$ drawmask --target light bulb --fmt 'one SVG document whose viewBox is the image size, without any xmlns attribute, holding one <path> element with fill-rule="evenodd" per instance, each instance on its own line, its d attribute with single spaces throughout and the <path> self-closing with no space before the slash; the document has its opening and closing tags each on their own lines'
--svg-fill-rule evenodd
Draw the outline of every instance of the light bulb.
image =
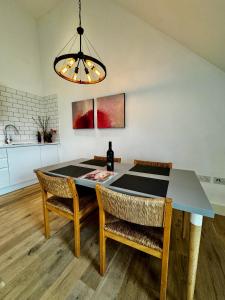
<svg viewBox="0 0 225 300">
<path fill-rule="evenodd" d="M 62 74 L 64 74 L 68 71 L 68 67 L 66 66 L 64 66 L 61 71 Z"/>
<path fill-rule="evenodd" d="M 68 67 L 72 67 L 74 65 L 75 61 L 72 57 L 71 59 L 69 59 L 67 63 L 68 65 Z"/>
<path fill-rule="evenodd" d="M 89 73 L 88 68 L 85 67 L 84 69 L 87 76 L 89 82 L 91 82 L 91 78 Z"/>
<path fill-rule="evenodd" d="M 91 79 L 90 74 L 87 74 L 88 81 L 91 82 Z"/>
<path fill-rule="evenodd" d="M 73 80 L 76 81 L 79 70 L 79 68 L 77 66 L 75 69 L 75 72 L 73 76 Z"/>
<path fill-rule="evenodd" d="M 101 75 L 100 71 L 96 68 L 94 66 L 93 70 L 99 77 Z"/>
<path fill-rule="evenodd" d="M 89 67 L 92 67 L 93 65 L 93 63 L 89 60 L 86 61 L 86 62 Z"/>
</svg>

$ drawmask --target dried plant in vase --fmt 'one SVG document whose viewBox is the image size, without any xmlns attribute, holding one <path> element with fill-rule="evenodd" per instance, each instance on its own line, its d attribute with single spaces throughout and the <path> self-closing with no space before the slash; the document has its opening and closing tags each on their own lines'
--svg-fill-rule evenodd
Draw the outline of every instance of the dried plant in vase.
<svg viewBox="0 0 225 300">
<path fill-rule="evenodd" d="M 38 127 L 39 128 L 41 129 L 43 137 L 44 142 L 49 142 L 49 137 L 48 126 L 50 118 L 49 116 L 38 116 L 37 121 L 33 116 L 32 118 L 34 122 L 35 122 Z"/>
</svg>

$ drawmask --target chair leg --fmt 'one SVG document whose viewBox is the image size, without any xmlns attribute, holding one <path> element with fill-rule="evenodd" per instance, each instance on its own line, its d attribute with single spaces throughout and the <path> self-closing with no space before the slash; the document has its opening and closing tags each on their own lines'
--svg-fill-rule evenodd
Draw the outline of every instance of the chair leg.
<svg viewBox="0 0 225 300">
<path fill-rule="evenodd" d="M 103 276 L 105 274 L 106 266 L 106 237 L 104 235 L 104 230 L 100 230 L 100 274 Z"/>
<path fill-rule="evenodd" d="M 43 206 L 44 216 L 44 222 L 45 236 L 47 240 L 50 236 L 50 232 L 49 221 L 49 212 L 46 206 L 46 205 Z"/>
<path fill-rule="evenodd" d="M 169 255 L 163 255 L 162 259 L 162 263 L 161 278 L 160 295 L 160 300 L 166 300 L 167 283 L 168 273 L 168 265 Z"/>
<path fill-rule="evenodd" d="M 76 257 L 79 257 L 80 255 L 80 224 L 79 220 L 74 220 L 74 253 Z"/>
</svg>

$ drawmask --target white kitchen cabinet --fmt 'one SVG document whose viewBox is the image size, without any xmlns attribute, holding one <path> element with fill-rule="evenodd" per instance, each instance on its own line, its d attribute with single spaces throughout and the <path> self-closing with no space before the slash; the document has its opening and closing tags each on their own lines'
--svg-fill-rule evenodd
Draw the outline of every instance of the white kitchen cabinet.
<svg viewBox="0 0 225 300">
<path fill-rule="evenodd" d="M 8 146 L 4 148 L 0 148 L 0 195 L 2 195 L 30 185 L 36 183 L 37 181 L 36 175 L 34 173 L 34 169 L 40 168 L 44 166 L 55 164 L 59 162 L 58 144 L 54 144 L 48 145 L 44 144 L 40 145 L 37 144 L 33 145 L 28 145 Z"/>
<path fill-rule="evenodd" d="M 0 169 L 0 189 L 9 186 L 9 173 L 8 168 L 4 168 Z"/>
<path fill-rule="evenodd" d="M 41 165 L 42 167 L 55 164 L 59 162 L 58 147 L 58 145 L 47 145 L 40 147 L 41 149 Z"/>
<path fill-rule="evenodd" d="M 17 147 L 9 149 L 7 149 L 8 156 L 8 160 L 10 179 L 10 185 L 14 185 L 34 179 L 35 177 L 33 170 L 41 167 L 41 162 L 40 147 L 38 146 L 31 146 L 27 147 Z"/>
<path fill-rule="evenodd" d="M 4 149 L 0 149 L 0 159 L 8 157 L 7 156 L 7 154 L 6 149 L 2 148 Z"/>
</svg>

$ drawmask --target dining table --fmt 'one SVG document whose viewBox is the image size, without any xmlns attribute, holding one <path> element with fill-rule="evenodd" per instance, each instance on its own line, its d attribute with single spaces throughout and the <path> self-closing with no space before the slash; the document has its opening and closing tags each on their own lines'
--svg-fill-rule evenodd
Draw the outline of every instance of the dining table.
<svg viewBox="0 0 225 300">
<path fill-rule="evenodd" d="M 173 169 L 145 166 L 139 166 L 132 163 L 114 163 L 114 174 L 104 181 L 100 183 L 108 188 L 125 194 L 148 197 L 165 197 L 172 198 L 173 208 L 185 212 L 190 213 L 189 258 L 188 263 L 187 286 L 187 300 L 192 300 L 194 297 L 195 285 L 201 236 L 203 217 L 214 218 L 214 212 L 210 203 L 202 187 L 198 177 L 194 170 Z M 95 170 L 106 170 L 106 162 L 87 158 L 80 158 L 75 160 L 60 163 L 38 169 L 48 174 L 65 177 L 69 176 L 73 178 L 78 185 L 95 188 L 97 181 L 87 179 L 83 178 L 86 174 Z"/>
</svg>

